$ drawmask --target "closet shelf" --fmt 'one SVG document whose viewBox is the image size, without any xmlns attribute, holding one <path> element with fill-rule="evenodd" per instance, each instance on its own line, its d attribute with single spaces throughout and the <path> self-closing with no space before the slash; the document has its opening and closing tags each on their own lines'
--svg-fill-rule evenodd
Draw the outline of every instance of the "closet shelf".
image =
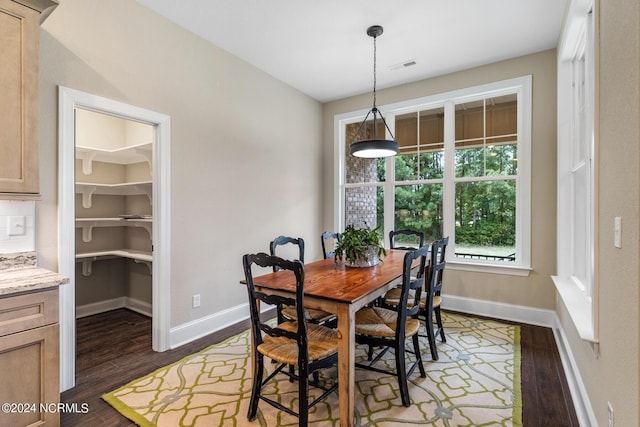
<svg viewBox="0 0 640 427">
<path fill-rule="evenodd" d="M 89 176 L 92 172 L 92 162 L 95 161 L 120 164 L 129 164 L 138 163 L 146 161 L 151 169 L 152 165 L 152 143 L 145 143 L 116 149 L 103 149 L 92 147 L 76 146 L 76 158 L 82 160 L 82 173 Z"/>
<path fill-rule="evenodd" d="M 82 262 L 82 272 L 83 276 L 87 276 L 91 275 L 93 262 L 103 259 L 110 259 L 118 257 L 132 259 L 134 262 L 146 264 L 151 274 L 152 270 L 152 263 L 153 257 L 151 252 L 142 251 L 130 249 L 116 249 L 114 250 L 110 250 L 90 252 L 80 253 L 76 253 L 76 262 Z"/>
<path fill-rule="evenodd" d="M 82 229 L 82 238 L 83 242 L 90 242 L 92 239 L 92 232 L 93 228 L 98 227 L 143 227 L 149 234 L 150 238 L 152 238 L 152 218 L 134 218 L 130 219 L 116 218 L 76 218 L 76 228 Z"/>
<path fill-rule="evenodd" d="M 122 195 L 126 196 L 131 195 L 146 195 L 149 199 L 150 203 L 152 203 L 152 181 L 142 181 L 138 182 L 111 184 L 76 182 L 76 193 L 82 194 L 82 204 L 84 208 L 90 208 L 92 205 L 92 197 L 94 194 L 107 195 Z"/>
</svg>

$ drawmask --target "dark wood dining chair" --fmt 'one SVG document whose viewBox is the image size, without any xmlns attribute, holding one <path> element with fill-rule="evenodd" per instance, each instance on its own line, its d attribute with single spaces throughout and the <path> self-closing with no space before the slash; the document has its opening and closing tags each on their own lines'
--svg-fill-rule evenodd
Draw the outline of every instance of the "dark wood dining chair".
<svg viewBox="0 0 640 427">
<path fill-rule="evenodd" d="M 298 247 L 298 258 L 304 265 L 304 255 L 305 247 L 303 237 L 295 238 L 287 236 L 279 236 L 270 242 L 270 254 L 273 256 L 277 256 L 277 248 L 286 245 L 293 245 Z M 306 309 L 305 314 L 307 320 L 317 324 L 322 324 L 335 323 L 336 319 L 336 315 L 321 310 L 313 309 Z M 278 306 L 277 309 L 278 322 L 282 322 L 288 320 L 297 320 L 297 313 L 295 307 L 283 306 L 285 307 Z M 277 271 L 278 267 L 274 266 L 272 271 Z"/>
<path fill-rule="evenodd" d="M 272 240 L 269 245 L 270 255 L 275 256 L 277 255 L 277 248 L 280 246 L 290 245 L 297 246 L 298 250 L 298 255 L 296 259 L 300 260 L 304 265 L 304 255 L 305 251 L 304 240 L 301 238 L 297 238 L 286 236 L 281 235 Z M 284 316 L 283 310 L 288 308 L 280 305 L 277 306 L 277 319 L 278 323 L 282 323 L 286 320 L 291 320 Z M 279 267 L 277 266 L 273 266 L 273 270 L 274 272 L 278 271 Z"/>
<path fill-rule="evenodd" d="M 389 239 L 390 249 L 414 250 L 424 245 L 425 237 L 424 233 L 418 230 L 406 229 L 401 229 L 399 230 L 391 230 L 389 233 Z"/>
<path fill-rule="evenodd" d="M 334 329 L 310 323 L 304 320 L 304 264 L 299 260 L 290 261 L 263 253 L 243 255 L 243 265 L 249 300 L 253 355 L 253 382 L 247 418 L 251 421 L 256 419 L 259 401 L 262 400 L 280 410 L 298 417 L 299 426 L 308 426 L 309 409 L 336 389 L 338 385 L 337 380 L 328 385 L 308 379 L 312 373 L 314 377 L 320 370 L 337 364 L 338 336 Z M 256 290 L 253 280 L 252 267 L 256 266 L 291 271 L 295 277 L 296 285 L 295 298 L 266 294 Z M 262 394 L 263 387 L 279 374 L 286 375 L 293 381 L 298 381 L 297 412 Z M 262 321 L 259 310 L 258 301 L 268 304 L 293 306 L 297 310 L 299 321 L 289 321 L 272 326 Z M 279 363 L 274 371 L 264 379 L 265 367 L 264 360 L 265 356 Z M 309 403 L 309 385 L 319 388 L 321 395 Z M 292 365 L 297 367 L 298 375 L 283 368 Z"/>
<path fill-rule="evenodd" d="M 322 233 L 321 238 L 322 247 L 324 259 L 331 258 L 335 256 L 334 250 L 328 250 L 328 242 L 332 239 L 334 244 L 341 241 L 340 233 L 326 231 Z"/>
<path fill-rule="evenodd" d="M 445 258 L 448 241 L 448 236 L 433 243 L 431 246 L 429 261 L 425 270 L 426 274 L 425 287 L 422 293 L 420 301 L 419 317 L 425 321 L 428 342 L 433 361 L 439 358 L 435 341 L 436 335 L 440 335 L 441 341 L 446 342 L 445 334 L 442 319 L 441 310 L 442 298 L 441 293 L 443 280 L 443 274 L 446 263 Z M 385 294 L 382 306 L 394 308 L 398 305 L 400 296 L 400 288 L 395 288 Z M 436 326 L 434 330 L 433 318 L 435 314 Z"/>
<path fill-rule="evenodd" d="M 418 334 L 421 323 L 418 317 L 419 305 L 421 294 L 424 284 L 424 273 L 429 247 L 424 246 L 413 251 L 408 251 L 404 257 L 402 280 L 399 303 L 395 310 L 382 307 L 372 306 L 363 308 L 356 313 L 355 330 L 356 343 L 368 345 L 369 349 L 382 347 L 378 354 L 366 364 L 355 363 L 357 367 L 396 376 L 398 381 L 402 403 L 406 407 L 410 406 L 410 399 L 407 379 L 418 366 L 421 378 L 427 376 L 423 365 Z M 393 349 L 395 354 L 395 372 L 384 369 L 375 365 L 389 349 Z M 419 277 L 412 277 L 412 266 L 417 259 L 419 263 Z M 407 370 L 407 353 L 413 354 L 415 359 Z M 411 338 L 413 344 L 413 351 L 405 349 L 406 340 Z"/>
<path fill-rule="evenodd" d="M 391 230 L 389 233 L 389 237 L 390 249 L 407 250 L 414 250 L 423 246 L 424 244 L 425 237 L 423 232 L 417 230 L 407 229 L 401 229 L 399 230 Z M 400 288 L 398 287 L 387 292 L 378 302 L 378 305 L 389 308 L 394 308 L 397 306 L 400 294 Z"/>
<path fill-rule="evenodd" d="M 433 361 L 439 358 L 435 341 L 436 335 L 440 335 L 441 342 L 446 342 L 441 312 L 442 298 L 441 294 L 443 283 L 443 276 L 446 264 L 446 250 L 449 238 L 446 237 L 432 243 L 431 248 L 430 259 L 427 276 L 426 291 L 421 298 L 419 316 L 424 319 L 426 328 L 427 336 Z M 433 319 L 435 314 L 436 328 L 434 329 Z"/>
<path fill-rule="evenodd" d="M 297 259 L 304 263 L 305 246 L 303 238 L 296 238 L 282 235 L 277 237 L 272 241 L 270 243 L 269 247 L 271 256 L 275 256 L 277 251 L 278 247 L 290 244 L 298 247 L 298 255 Z M 274 266 L 272 271 L 278 271 L 280 267 Z"/>
</svg>

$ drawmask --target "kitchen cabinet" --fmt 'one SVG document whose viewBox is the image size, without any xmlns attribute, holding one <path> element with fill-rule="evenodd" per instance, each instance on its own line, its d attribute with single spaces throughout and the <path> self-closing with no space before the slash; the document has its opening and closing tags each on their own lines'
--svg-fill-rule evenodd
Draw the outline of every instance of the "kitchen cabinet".
<svg viewBox="0 0 640 427">
<path fill-rule="evenodd" d="M 0 130 L 0 199 L 21 199 L 26 200 L 39 198 L 39 163 L 38 152 L 39 138 L 38 83 L 39 69 L 38 65 L 39 51 L 39 28 L 41 13 L 48 8 L 57 6 L 58 2 L 50 0 L 0 0 L 0 84 Z"/>
<path fill-rule="evenodd" d="M 0 401 L 4 405 L 0 418 L 0 426 L 22 427 L 27 426 L 59 426 L 60 421 L 57 406 L 60 400 L 59 387 L 59 337 L 58 286 L 47 289 L 8 295 L 0 294 L 0 376 L 2 383 L 0 390 Z M 63 281 L 55 277 L 58 283 Z"/>
</svg>

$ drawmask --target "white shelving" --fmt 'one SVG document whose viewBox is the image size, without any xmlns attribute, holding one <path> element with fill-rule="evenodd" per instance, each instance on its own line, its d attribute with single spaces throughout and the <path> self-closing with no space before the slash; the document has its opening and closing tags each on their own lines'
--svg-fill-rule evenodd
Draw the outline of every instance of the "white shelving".
<svg viewBox="0 0 640 427">
<path fill-rule="evenodd" d="M 129 249 L 115 249 L 110 250 L 80 253 L 76 253 L 76 262 L 82 262 L 82 272 L 83 276 L 87 276 L 91 275 L 93 262 L 102 259 L 108 259 L 118 257 L 132 259 L 134 262 L 146 264 L 149 269 L 150 274 L 152 270 L 152 263 L 153 257 L 151 252 L 140 251 Z"/>
<path fill-rule="evenodd" d="M 92 239 L 92 232 L 94 227 L 142 227 L 149 233 L 149 237 L 152 238 L 152 218 L 134 218 L 130 219 L 118 218 L 76 218 L 76 228 L 82 229 L 82 238 L 83 242 L 90 242 Z"/>
<path fill-rule="evenodd" d="M 84 175 L 92 175 L 94 171 L 94 162 L 109 163 L 127 166 L 146 162 L 149 167 L 149 175 L 152 176 L 152 157 L 153 147 L 151 143 L 144 143 L 115 149 L 103 149 L 80 144 L 76 146 L 76 159 L 81 160 L 82 165 L 81 169 Z M 153 184 L 152 180 L 120 183 L 88 182 L 77 176 L 75 192 L 82 196 L 82 208 L 87 209 L 92 208 L 94 197 L 104 195 L 127 196 L 146 195 L 152 205 L 152 192 Z M 94 239 L 93 230 L 97 227 L 138 227 L 143 228 L 149 233 L 149 243 L 153 237 L 152 230 L 153 221 L 150 215 L 142 215 L 138 216 L 126 215 L 119 216 L 111 209 L 108 217 L 84 217 L 76 215 L 76 229 L 80 230 L 83 243 L 89 243 Z M 76 254 L 76 262 L 82 263 L 82 276 L 91 276 L 93 262 L 105 259 L 120 258 L 130 259 L 137 263 L 143 263 L 147 266 L 151 275 L 153 257 L 151 251 L 133 249 L 129 248 L 121 248 L 116 244 L 111 249 L 98 251 L 84 251 L 80 245 Z M 96 175 L 87 181 L 99 181 Z M 101 240 L 108 237 L 100 235 Z"/>
<path fill-rule="evenodd" d="M 146 195 L 149 199 L 150 204 L 152 204 L 152 181 L 140 181 L 142 182 L 136 182 L 111 184 L 80 182 L 76 182 L 76 193 L 82 194 L 82 206 L 89 209 L 92 205 L 92 198 L 94 194 L 105 195 Z"/>
<path fill-rule="evenodd" d="M 85 175 L 91 175 L 92 171 L 92 165 L 93 161 L 98 161 L 110 163 L 125 164 L 137 163 L 146 161 L 149 165 L 151 171 L 152 169 L 152 143 L 145 143 L 116 149 L 103 149 L 91 147 L 76 146 L 76 158 L 82 160 L 82 170 Z"/>
</svg>

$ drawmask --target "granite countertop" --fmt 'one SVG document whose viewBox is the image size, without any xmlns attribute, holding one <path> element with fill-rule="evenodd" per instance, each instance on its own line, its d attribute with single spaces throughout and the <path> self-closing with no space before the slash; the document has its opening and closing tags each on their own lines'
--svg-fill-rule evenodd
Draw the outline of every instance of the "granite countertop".
<svg viewBox="0 0 640 427">
<path fill-rule="evenodd" d="M 26 253 L 4 254 L 0 254 L 0 297 L 16 293 L 26 292 L 38 290 L 42 290 L 68 283 L 69 279 L 55 272 L 45 269 L 36 267 L 36 257 L 35 252 L 24 252 Z"/>
</svg>

